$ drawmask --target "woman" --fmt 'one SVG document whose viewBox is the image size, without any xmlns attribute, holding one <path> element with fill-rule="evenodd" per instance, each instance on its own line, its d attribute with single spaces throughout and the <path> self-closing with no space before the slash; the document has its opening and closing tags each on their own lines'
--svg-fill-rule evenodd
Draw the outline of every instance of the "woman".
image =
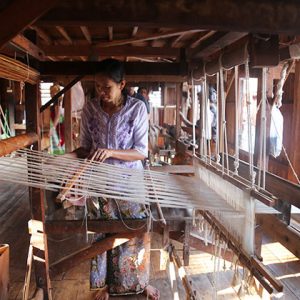
<svg viewBox="0 0 300 300">
<path fill-rule="evenodd" d="M 123 93 L 125 85 L 123 65 L 119 61 L 112 59 L 108 59 L 101 62 L 101 72 L 96 77 L 96 90 L 99 98 L 90 101 L 86 104 L 82 112 L 81 137 L 81 148 L 76 151 L 78 156 L 85 157 L 95 154 L 95 160 L 129 168 L 143 169 L 142 160 L 147 156 L 148 148 L 148 120 L 146 108 L 142 102 Z M 156 300 L 160 298 L 158 290 L 148 284 L 149 275 L 150 242 L 146 235 L 142 238 L 136 238 L 92 259 L 90 281 L 92 290 L 98 290 L 95 299 L 100 300 L 107 300 L 110 295 L 119 295 L 143 293 L 150 299 Z M 140 204 L 110 199 L 100 198 L 99 202 L 101 217 L 107 219 L 146 218 L 146 213 Z"/>
</svg>

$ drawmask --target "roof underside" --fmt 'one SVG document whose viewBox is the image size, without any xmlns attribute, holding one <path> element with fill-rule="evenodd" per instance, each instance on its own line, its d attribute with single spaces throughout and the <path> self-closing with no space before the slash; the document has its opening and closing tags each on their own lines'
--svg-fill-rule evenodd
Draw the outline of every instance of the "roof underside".
<svg viewBox="0 0 300 300">
<path fill-rule="evenodd" d="M 246 0 L 241 7 L 240 1 L 234 0 L 215 1 L 211 0 L 201 1 L 175 0 L 130 1 L 110 0 L 87 1 L 81 0 L 63 0 L 56 3 L 54 7 L 32 22 L 2 49 L 6 53 L 11 54 L 18 49 L 25 49 L 23 37 L 34 42 L 33 47 L 37 57 L 41 60 L 62 61 L 96 61 L 108 57 L 113 57 L 129 62 L 135 61 L 152 62 L 173 62 L 199 60 L 211 60 L 221 51 L 237 43 L 242 43 L 247 37 L 250 32 L 257 34 L 278 34 L 281 47 L 297 42 L 297 35 L 300 28 L 300 4 L 295 1 L 276 1 L 266 0 L 258 2 L 254 0 Z M 2 9 L 6 10 L 4 2 Z M 31 4 L 27 9 L 32 9 Z M 6 6 L 10 5 L 8 0 Z"/>
</svg>

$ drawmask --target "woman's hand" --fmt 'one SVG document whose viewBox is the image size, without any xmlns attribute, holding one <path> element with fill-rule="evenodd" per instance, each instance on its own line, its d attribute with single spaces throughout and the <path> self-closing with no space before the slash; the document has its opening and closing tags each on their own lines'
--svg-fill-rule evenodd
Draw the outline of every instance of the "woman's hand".
<svg viewBox="0 0 300 300">
<path fill-rule="evenodd" d="M 113 150 L 111 149 L 98 149 L 91 155 L 90 156 L 90 160 L 93 157 L 95 161 L 103 162 L 107 159 L 113 156 Z"/>
</svg>

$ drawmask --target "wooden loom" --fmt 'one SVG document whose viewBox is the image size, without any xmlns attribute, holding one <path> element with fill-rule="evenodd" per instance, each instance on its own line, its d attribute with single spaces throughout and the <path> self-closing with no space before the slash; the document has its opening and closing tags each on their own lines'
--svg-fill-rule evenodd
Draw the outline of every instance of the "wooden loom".
<svg viewBox="0 0 300 300">
<path fill-rule="evenodd" d="M 188 202 L 183 202 L 182 206 L 178 201 L 173 203 L 177 205 L 171 205 L 172 201 L 166 202 L 161 201 L 161 196 L 156 186 L 155 190 L 149 183 L 151 190 L 157 192 L 148 195 L 150 195 L 148 204 L 160 201 L 160 204 L 166 207 L 184 207 L 188 206 L 192 209 L 198 208 L 197 216 L 200 214 L 227 244 L 229 248 L 236 252 L 240 262 L 248 268 L 254 276 L 258 279 L 268 292 L 272 293 L 274 288 L 279 291 L 282 290 L 282 285 L 271 276 L 257 259 L 253 255 L 246 251 L 239 250 L 241 244 L 220 221 L 219 222 L 214 213 L 222 207 L 220 203 L 217 207 L 204 201 L 201 205 L 191 199 L 197 196 L 194 195 Z M 51 275 L 64 271 L 73 266 L 74 262 L 78 263 L 84 260 L 92 257 L 97 253 L 108 250 L 114 245 L 119 245 L 127 241 L 133 237 L 142 234 L 146 229 L 144 220 L 125 220 L 128 227 L 136 229 L 134 231 L 124 227 L 121 221 L 116 220 L 110 221 L 91 220 L 87 222 L 88 230 L 96 232 L 108 232 L 116 234 L 105 240 L 94 244 L 92 246 L 52 264 L 48 266 Z M 178 233 L 185 232 L 184 249 L 184 261 L 186 265 L 188 264 L 190 231 L 193 229 L 193 217 L 188 214 L 179 219 L 178 216 L 174 217 L 165 216 L 167 223 L 163 228 L 160 223 L 154 223 L 153 230 L 165 236 L 165 240 L 168 236 L 179 239 Z M 43 225 L 39 227 L 39 242 L 34 245 L 42 244 L 45 250 L 44 244 L 47 233 L 70 232 L 81 232 L 84 230 L 80 225 L 81 221 L 49 220 L 44 219 Z M 34 156 L 39 157 L 39 153 L 26 150 L 20 150 L 20 155 L 27 155 L 28 162 L 36 166 L 28 174 L 28 185 L 31 186 L 44 188 L 45 178 L 41 178 L 41 173 L 36 177 L 41 179 L 40 185 L 33 181 L 37 173 L 38 169 L 44 169 L 37 162 L 39 158 L 35 161 Z M 161 174 L 154 172 L 150 178 L 153 185 L 153 178 L 159 176 L 172 180 L 176 179 L 177 185 L 181 179 L 183 183 L 191 182 L 191 178 L 180 178 L 182 177 Z M 79 177 L 85 172 L 81 166 L 79 174 L 72 178 L 72 183 L 79 182 L 83 179 Z M 85 170 L 90 164 L 94 169 L 100 168 L 101 164 L 81 162 Z M 186 290 L 192 300 L 194 296 L 194 290 L 191 295 L 192 288 L 185 283 Z M 210 196 L 215 200 L 220 198 L 217 194 L 208 189 Z M 21 147 L 30 144 L 33 140 L 27 138 L 27 142 L 22 143 Z M 10 160 L 12 158 L 1 158 L 0 163 Z M 11 148 L 1 154 L 8 154 L 12 150 Z M 67 184 L 69 190 L 74 184 Z M 265 200 L 265 203 L 272 204 L 272 201 Z M 50 163 L 45 170 L 49 172 Z M 189 184 L 189 188 L 193 189 L 195 186 Z M 201 183 L 201 187 L 205 190 L 205 185 Z M 206 208 L 208 208 L 213 212 L 208 212 Z M 198 184 L 202 181 L 196 179 Z M 112 166 L 104 166 L 108 169 Z M 5 144 L 10 144 L 8 140 Z M 66 168 L 61 171 L 66 172 Z M 59 173 L 56 173 L 59 179 Z M 234 212 L 228 210 L 231 214 Z M 200 168 L 198 167 L 195 172 Z"/>
<path fill-rule="evenodd" d="M 74 265 L 74 261 L 79 262 L 94 256 L 97 253 L 110 249 L 113 244 L 120 245 L 136 235 L 142 234 L 146 229 L 141 227 L 146 223 L 140 220 L 131 220 L 125 223 L 129 226 L 136 229 L 134 232 L 123 226 L 122 221 L 106 221 L 92 220 L 88 221 L 88 229 L 95 232 L 107 232 L 115 234 L 107 240 L 93 244 L 92 246 L 72 255 L 50 265 L 47 255 L 47 233 L 68 232 L 81 232 L 85 230 L 80 225 L 82 221 L 48 220 L 45 217 L 45 212 L 43 206 L 43 191 L 36 188 L 43 188 L 42 182 L 40 185 L 31 183 L 35 192 L 40 194 L 40 206 L 43 210 L 38 214 L 42 222 L 42 226 L 38 225 L 37 231 L 40 235 L 39 243 L 35 243 L 36 248 L 41 247 L 45 254 L 45 271 L 43 275 L 46 280 L 42 281 L 49 295 L 51 294 L 49 273 L 53 274 L 64 271 Z M 252 273 L 271 294 L 273 287 L 278 290 L 282 290 L 282 285 L 272 278 L 257 259 L 253 257 L 254 253 L 238 250 L 241 244 L 219 220 L 216 216 L 206 211 L 210 204 L 200 206 L 196 206 L 194 201 L 190 201 L 188 206 L 192 209 L 197 208 L 201 210 L 196 215 L 202 215 L 217 233 L 221 239 L 225 240 L 230 248 L 237 253 L 240 262 L 248 268 Z M 158 232 L 164 235 L 166 240 L 168 236 L 181 240 L 181 233 L 184 232 L 184 263 L 188 264 L 189 249 L 191 240 L 190 233 L 193 226 L 192 222 L 193 218 L 191 215 L 183 215 L 179 220 L 178 216 L 174 217 L 170 217 L 165 214 L 167 225 L 162 228 L 160 224 L 154 223 L 154 231 Z M 274 201 L 270 196 L 254 190 L 250 190 L 250 194 L 268 205 L 272 205 Z M 9 151 L 2 152 L 2 156 L 30 144 L 38 139 L 28 140 L 25 136 L 26 142 L 21 144 L 17 147 L 11 147 L 12 141 L 6 141 L 6 145 L 11 145 Z M 223 179 L 227 179 L 238 185 L 240 189 L 248 189 L 246 183 L 242 180 L 235 180 L 230 177 L 226 178 L 226 174 L 221 173 Z M 32 163 L 39 154 L 36 152 L 28 156 L 28 161 Z M 186 284 L 187 293 L 191 298 L 194 297 L 193 289 Z M 206 168 L 212 169 L 212 171 L 218 171 L 217 169 L 206 165 Z M 152 203 L 157 203 L 157 197 L 153 197 Z M 31 174 L 37 172 L 41 168 L 37 167 Z M 198 173 L 199 166 L 197 166 L 193 173 Z M 180 207 L 186 206 L 185 203 L 178 205 Z M 201 160 L 196 163 L 204 164 Z M 21 154 L 26 154 L 22 149 Z M 152 192 L 157 189 L 151 188 Z M 156 176 L 149 176 L 150 179 Z M 215 193 L 214 197 L 219 198 Z M 60 179 L 59 186 L 62 183 Z"/>
</svg>

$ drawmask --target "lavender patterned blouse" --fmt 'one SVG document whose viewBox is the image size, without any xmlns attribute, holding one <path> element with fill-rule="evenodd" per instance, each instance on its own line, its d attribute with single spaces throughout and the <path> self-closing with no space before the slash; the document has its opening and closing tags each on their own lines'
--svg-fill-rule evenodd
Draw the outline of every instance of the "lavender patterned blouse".
<svg viewBox="0 0 300 300">
<path fill-rule="evenodd" d="M 98 148 L 123 150 L 134 149 L 138 151 L 146 157 L 148 154 L 148 117 L 146 107 L 143 102 L 137 99 L 127 96 L 126 102 L 123 108 L 119 111 L 111 116 L 108 115 L 101 107 L 99 98 L 87 102 L 83 109 L 81 117 L 81 147 L 92 151 Z M 108 158 L 105 162 L 110 164 L 119 165 L 127 168 L 142 169 L 143 166 L 141 161 L 124 161 L 112 158 Z"/>
</svg>

